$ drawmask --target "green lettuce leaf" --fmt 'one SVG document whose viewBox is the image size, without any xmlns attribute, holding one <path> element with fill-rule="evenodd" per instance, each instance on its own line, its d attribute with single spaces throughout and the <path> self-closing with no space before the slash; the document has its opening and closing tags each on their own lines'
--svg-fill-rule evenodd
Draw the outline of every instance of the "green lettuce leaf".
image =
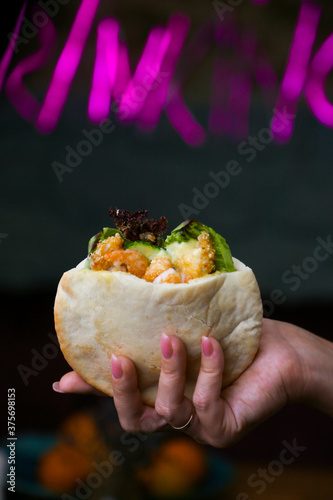
<svg viewBox="0 0 333 500">
<path fill-rule="evenodd" d="M 213 246 L 215 251 L 215 260 L 214 262 L 216 271 L 224 271 L 231 272 L 236 271 L 233 263 L 231 251 L 225 239 L 211 228 L 193 219 L 190 219 L 177 226 L 165 240 L 165 248 L 172 243 L 176 242 L 180 243 L 188 241 L 191 239 L 197 239 L 200 234 L 205 231 L 210 235 L 213 242 Z"/>
</svg>

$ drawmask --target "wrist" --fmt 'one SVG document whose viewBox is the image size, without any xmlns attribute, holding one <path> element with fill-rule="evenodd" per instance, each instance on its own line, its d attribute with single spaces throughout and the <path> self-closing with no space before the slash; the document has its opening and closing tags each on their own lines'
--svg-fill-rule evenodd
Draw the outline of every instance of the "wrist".
<svg viewBox="0 0 333 500">
<path fill-rule="evenodd" d="M 295 331 L 291 339 L 297 360 L 289 386 L 290 396 L 290 400 L 296 402 L 303 402 L 312 405 L 333 416 L 333 343 L 326 340 L 301 328 L 294 326 Z"/>
</svg>

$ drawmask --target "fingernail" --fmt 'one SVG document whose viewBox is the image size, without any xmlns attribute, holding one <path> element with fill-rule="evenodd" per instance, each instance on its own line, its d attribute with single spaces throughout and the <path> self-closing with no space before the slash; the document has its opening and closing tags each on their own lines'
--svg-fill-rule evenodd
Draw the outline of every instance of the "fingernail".
<svg viewBox="0 0 333 500">
<path fill-rule="evenodd" d="M 112 374 L 113 378 L 118 379 L 122 377 L 123 373 L 121 366 L 120 360 L 113 354 L 112 353 L 111 360 L 111 366 Z"/>
<path fill-rule="evenodd" d="M 213 347 L 211 341 L 208 337 L 204 336 L 202 338 L 202 348 L 203 352 L 206 357 L 210 357 L 212 355 L 213 351 Z"/>
<path fill-rule="evenodd" d="M 171 358 L 173 354 L 173 351 L 171 341 L 169 337 L 165 334 L 163 333 L 161 337 L 161 350 L 163 357 L 167 360 Z"/>
<path fill-rule="evenodd" d="M 60 393 L 64 393 L 64 391 L 60 389 L 60 385 L 58 381 L 56 383 L 55 381 L 52 385 L 52 388 L 55 392 Z"/>
</svg>

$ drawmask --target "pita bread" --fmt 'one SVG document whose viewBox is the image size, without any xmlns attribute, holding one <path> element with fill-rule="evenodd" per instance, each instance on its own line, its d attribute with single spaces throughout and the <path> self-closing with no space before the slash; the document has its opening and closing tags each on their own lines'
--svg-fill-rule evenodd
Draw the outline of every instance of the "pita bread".
<svg viewBox="0 0 333 500">
<path fill-rule="evenodd" d="M 55 303 L 55 326 L 61 349 L 70 366 L 88 383 L 108 395 L 112 396 L 110 360 L 112 353 L 129 357 L 135 363 L 138 374 L 138 382 L 144 403 L 154 406 L 160 369 L 160 337 L 163 332 L 178 336 L 185 344 L 188 356 L 187 371 L 186 396 L 192 397 L 200 365 L 202 335 L 213 336 L 221 342 L 225 358 L 223 388 L 234 381 L 251 363 L 258 349 L 262 320 L 262 305 L 259 289 L 252 270 L 234 258 L 235 272 L 220 272 L 182 284 L 153 284 L 125 272 L 92 271 L 81 266 L 65 272 L 59 283 Z"/>
</svg>

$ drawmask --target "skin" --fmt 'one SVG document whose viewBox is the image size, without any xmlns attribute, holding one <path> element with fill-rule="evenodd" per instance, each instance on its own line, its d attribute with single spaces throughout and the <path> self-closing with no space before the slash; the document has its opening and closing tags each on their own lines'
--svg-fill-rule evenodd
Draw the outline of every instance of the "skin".
<svg viewBox="0 0 333 500">
<path fill-rule="evenodd" d="M 137 387 L 137 377 L 134 365 L 128 358 L 112 356 L 111 363 L 114 400 L 121 426 L 128 432 L 151 432 L 170 429 L 170 425 L 181 426 L 187 422 L 194 407 L 194 415 L 191 425 L 185 432 L 199 442 L 222 448 L 234 444 L 252 429 L 278 411 L 289 402 L 303 402 L 312 405 L 333 416 L 333 343 L 291 324 L 272 320 L 264 319 L 259 350 L 252 364 L 235 382 L 221 392 L 222 376 L 224 360 L 220 344 L 213 338 L 203 337 L 201 366 L 192 402 L 184 396 L 186 357 L 185 347 L 181 341 L 175 337 L 162 334 L 161 341 L 162 365 L 155 408 L 145 406 L 142 402 L 140 393 Z M 53 385 L 54 391 L 68 393 L 99 393 L 73 372 L 69 372 Z"/>
</svg>

